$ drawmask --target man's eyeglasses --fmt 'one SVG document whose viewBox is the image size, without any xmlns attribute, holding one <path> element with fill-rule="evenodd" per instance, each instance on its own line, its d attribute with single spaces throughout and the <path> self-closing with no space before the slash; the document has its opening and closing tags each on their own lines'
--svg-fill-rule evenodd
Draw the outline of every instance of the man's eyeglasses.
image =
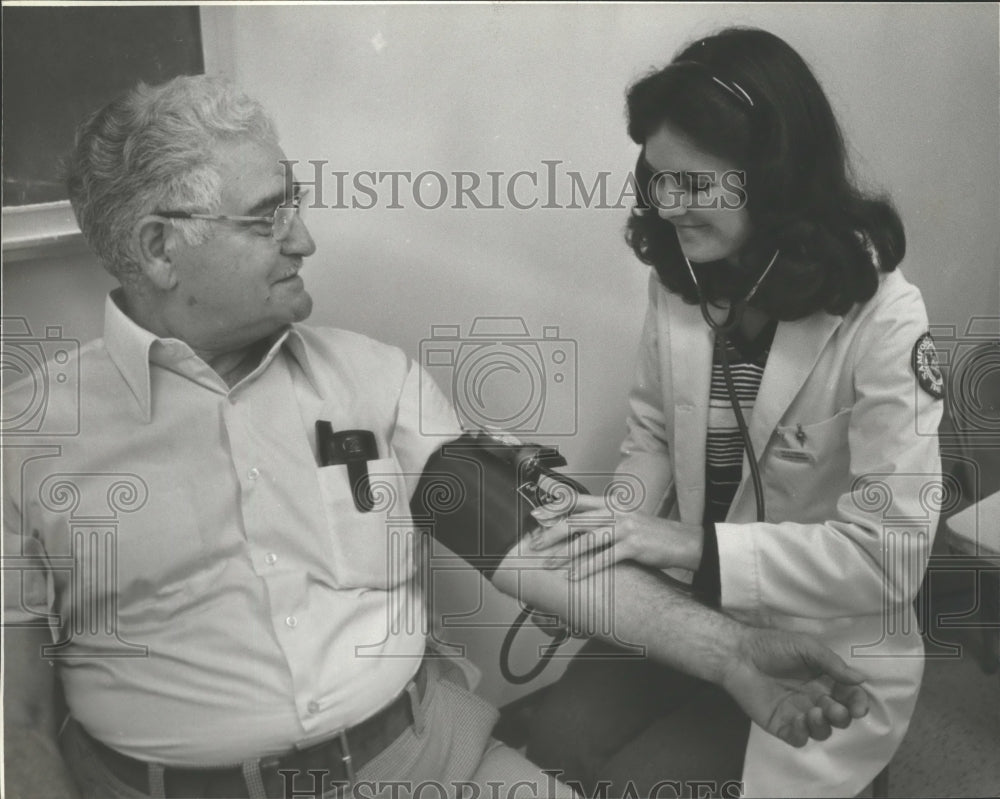
<svg viewBox="0 0 1000 799">
<path fill-rule="evenodd" d="M 218 215 L 181 211 L 157 211 L 154 215 L 169 219 L 219 221 L 256 225 L 260 226 L 259 235 L 271 235 L 276 242 L 284 241 L 290 234 L 295 218 L 301 216 L 304 210 L 303 204 L 309 193 L 309 188 L 298 189 L 290 202 L 279 205 L 271 216 L 252 216 Z"/>
</svg>

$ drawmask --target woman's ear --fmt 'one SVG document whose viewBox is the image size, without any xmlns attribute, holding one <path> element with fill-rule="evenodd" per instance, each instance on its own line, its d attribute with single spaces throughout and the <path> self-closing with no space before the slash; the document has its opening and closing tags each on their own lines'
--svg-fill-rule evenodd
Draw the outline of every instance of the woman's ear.
<svg viewBox="0 0 1000 799">
<path fill-rule="evenodd" d="M 178 281 L 172 255 L 172 240 L 176 235 L 176 231 L 170 221 L 158 216 L 148 215 L 140 219 L 135 228 L 135 242 L 141 271 L 159 290 L 166 291 L 174 288 Z"/>
</svg>

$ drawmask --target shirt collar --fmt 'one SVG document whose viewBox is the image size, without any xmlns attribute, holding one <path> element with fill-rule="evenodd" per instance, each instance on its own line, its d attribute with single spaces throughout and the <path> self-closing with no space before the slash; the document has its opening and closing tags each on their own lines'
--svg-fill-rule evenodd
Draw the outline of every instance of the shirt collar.
<svg viewBox="0 0 1000 799">
<path fill-rule="evenodd" d="M 303 371 L 315 390 L 319 393 L 321 389 L 317 381 L 315 371 L 310 361 L 309 351 L 299 326 L 292 325 L 284 338 L 284 343 Z"/>
<path fill-rule="evenodd" d="M 194 355 L 187 345 L 176 339 L 163 339 L 137 324 L 123 311 L 124 297 L 121 289 L 115 289 L 106 298 L 104 340 L 108 353 L 136 400 L 145 422 L 150 422 L 152 414 L 150 371 L 151 358 L 158 364 L 165 365 L 170 361 Z M 285 344 L 313 386 L 319 391 L 314 370 L 310 361 L 307 346 L 299 329 L 293 325 L 278 335 L 256 372 L 266 368 Z"/>
<path fill-rule="evenodd" d="M 105 321 L 104 340 L 109 357 L 118 369 L 136 400 L 143 415 L 144 420 L 149 422 L 151 414 L 149 350 L 158 338 L 152 333 L 139 326 L 127 316 L 121 307 L 124 297 L 121 289 L 116 289 L 108 295 L 105 304 Z"/>
</svg>

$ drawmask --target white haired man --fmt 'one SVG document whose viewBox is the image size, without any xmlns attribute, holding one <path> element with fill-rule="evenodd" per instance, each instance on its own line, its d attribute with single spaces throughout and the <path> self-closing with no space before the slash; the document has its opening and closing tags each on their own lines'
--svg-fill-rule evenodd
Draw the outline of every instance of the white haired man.
<svg viewBox="0 0 1000 799">
<path fill-rule="evenodd" d="M 421 436 L 421 422 L 462 433 L 445 397 L 420 398 L 420 369 L 397 349 L 346 331 L 304 326 L 313 304 L 299 272 L 315 248 L 272 124 L 257 103 L 214 79 L 193 77 L 132 91 L 89 117 L 81 126 L 69 165 L 70 199 L 88 242 L 121 285 L 106 300 L 105 336 L 80 350 L 80 404 L 51 398 L 42 428 L 5 457 L 5 548 L 25 567 L 6 581 L 6 760 L 9 797 L 271 797 L 356 795 L 417 796 L 432 782 L 448 795 L 489 796 L 487 785 L 520 786 L 518 796 L 570 796 L 570 790 L 491 737 L 497 711 L 466 689 L 442 661 L 429 656 L 412 550 L 391 546 L 384 515 L 358 506 L 342 465 L 323 465 L 316 425 L 373 432 L 371 467 L 405 497 L 441 439 Z M 758 723 L 797 746 L 866 712 L 860 676 L 809 638 L 746 628 L 681 596 L 649 573 L 624 564 L 618 568 L 617 632 L 647 644 L 652 655 L 726 687 Z M 565 580 L 537 569 L 523 582 L 526 601 L 565 614 Z M 512 554 L 494 583 L 513 593 L 520 561 Z M 78 436 L 48 440 L 45 433 L 78 412 Z M 17 402 L 31 387 L 20 383 L 6 398 Z M 60 690 L 69 709 L 66 722 L 57 709 Z"/>
</svg>

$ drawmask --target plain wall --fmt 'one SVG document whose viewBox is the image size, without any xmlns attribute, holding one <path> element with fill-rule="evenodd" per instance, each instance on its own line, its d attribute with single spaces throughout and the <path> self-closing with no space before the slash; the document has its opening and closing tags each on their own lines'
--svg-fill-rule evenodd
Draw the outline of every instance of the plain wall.
<svg viewBox="0 0 1000 799">
<path fill-rule="evenodd" d="M 785 38 L 813 67 L 835 106 L 864 185 L 891 193 L 907 226 L 908 254 L 902 269 L 923 291 L 932 321 L 964 331 L 974 316 L 996 317 L 1000 311 L 998 14 L 995 4 L 969 5 L 688 5 L 218 6 L 206 10 L 206 62 L 256 96 L 274 113 L 288 157 L 301 161 L 299 177 L 312 178 L 311 159 L 328 161 L 324 171 L 476 172 L 544 171 L 543 159 L 560 160 L 559 173 L 577 169 L 588 184 L 607 171 L 612 204 L 639 151 L 624 132 L 624 90 L 631 81 L 668 61 L 683 43 L 727 24 L 759 25 Z M 401 183 L 401 209 L 388 209 L 388 182 L 383 182 L 375 210 L 311 209 L 307 221 L 319 247 L 303 274 L 316 302 L 312 322 L 355 329 L 398 345 L 416 359 L 433 325 L 459 325 L 464 333 L 479 316 L 520 316 L 533 336 L 555 326 L 567 352 L 576 352 L 577 392 L 558 394 L 558 427 L 576 434 L 555 439 L 578 472 L 611 472 L 624 431 L 625 401 L 644 309 L 647 272 L 622 241 L 626 209 L 455 209 L 453 188 L 444 207 L 429 211 L 416 206 L 406 182 Z M 88 255 L 11 264 L 4 273 L 4 314 L 26 316 L 35 329 L 61 323 L 66 335 L 86 339 L 99 334 L 102 298 L 111 282 Z M 491 672 L 500 633 L 469 634 L 474 658 Z M 519 694 L 490 673 L 482 691 L 499 702 Z M 569 179 L 562 177 L 557 200 L 568 202 Z M 333 178 L 327 174 L 323 199 L 332 203 Z"/>
</svg>

